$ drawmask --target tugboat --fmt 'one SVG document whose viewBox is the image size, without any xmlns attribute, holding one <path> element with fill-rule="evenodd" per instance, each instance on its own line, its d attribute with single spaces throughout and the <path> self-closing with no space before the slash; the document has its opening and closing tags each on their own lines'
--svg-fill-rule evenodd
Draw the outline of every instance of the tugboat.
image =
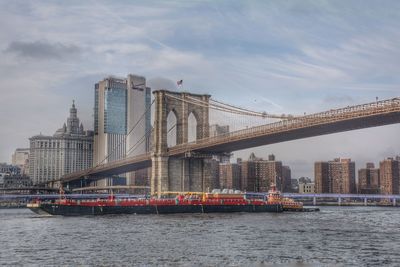
<svg viewBox="0 0 400 267">
<path fill-rule="evenodd" d="M 228 190 L 227 192 L 215 191 L 211 193 L 188 192 L 184 193 L 178 192 L 166 192 L 165 197 L 161 198 L 152 197 L 148 198 L 143 197 L 141 198 L 119 197 L 111 194 L 107 199 L 83 199 L 77 200 L 69 198 L 65 195 L 59 199 L 53 202 L 43 202 L 37 201 L 26 206 L 34 212 L 39 214 L 62 215 L 66 216 L 89 215 L 122 214 L 163 214 L 186 213 L 208 213 L 245 212 L 273 212 L 275 213 L 284 211 L 282 203 L 276 202 L 270 202 L 263 198 L 247 198 L 245 193 Z M 175 195 L 175 197 L 170 197 L 170 195 Z"/>
<path fill-rule="evenodd" d="M 282 197 L 281 192 L 277 189 L 275 184 L 271 184 L 270 189 L 268 192 L 268 203 L 273 204 L 279 203 L 282 204 L 283 210 L 286 211 L 305 211 L 307 210 L 303 208 L 303 203 L 294 201 L 293 199 L 287 198 Z"/>
</svg>

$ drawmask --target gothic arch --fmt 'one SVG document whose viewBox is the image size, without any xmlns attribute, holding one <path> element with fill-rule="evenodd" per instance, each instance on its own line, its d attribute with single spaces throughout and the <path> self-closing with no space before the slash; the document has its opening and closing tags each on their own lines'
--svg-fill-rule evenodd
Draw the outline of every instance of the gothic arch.
<svg viewBox="0 0 400 267">
<path fill-rule="evenodd" d="M 177 127 L 178 119 L 177 112 L 173 109 L 167 113 L 167 126 L 166 130 L 167 132 L 167 147 L 171 147 L 177 145 L 178 142 L 177 137 Z"/>
<path fill-rule="evenodd" d="M 198 134 L 197 136 L 198 130 L 198 126 L 197 128 L 198 122 L 198 120 L 194 112 L 190 112 L 187 120 L 188 122 L 188 143 L 196 141 L 198 138 Z"/>
</svg>

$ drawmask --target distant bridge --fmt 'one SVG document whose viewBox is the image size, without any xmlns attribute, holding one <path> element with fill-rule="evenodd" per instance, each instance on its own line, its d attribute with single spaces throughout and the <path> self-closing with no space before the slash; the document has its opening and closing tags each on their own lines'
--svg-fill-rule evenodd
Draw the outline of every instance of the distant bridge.
<svg viewBox="0 0 400 267">
<path fill-rule="evenodd" d="M 320 203 L 329 200 L 336 199 L 338 205 L 342 205 L 342 200 L 346 199 L 359 200 L 363 201 L 366 206 L 368 200 L 384 200 L 391 201 L 392 206 L 396 206 L 397 200 L 400 199 L 400 195 L 393 195 L 371 194 L 348 194 L 326 193 L 313 193 L 309 194 L 291 193 L 283 193 L 283 196 L 286 197 L 296 199 L 312 199 L 313 205 L 317 205 L 319 200 Z"/>
<path fill-rule="evenodd" d="M 58 192 L 59 190 L 58 188 L 44 187 L 31 186 L 27 187 L 12 187 L 0 188 L 0 193 L 6 194 L 6 192 L 8 193 L 12 192 L 13 193 L 19 193 L 24 194 L 27 192 Z"/>
</svg>

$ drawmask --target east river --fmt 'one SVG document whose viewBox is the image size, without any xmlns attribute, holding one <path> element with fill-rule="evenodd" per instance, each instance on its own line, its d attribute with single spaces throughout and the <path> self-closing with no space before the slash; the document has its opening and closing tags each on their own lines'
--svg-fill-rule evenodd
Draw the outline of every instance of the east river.
<svg viewBox="0 0 400 267">
<path fill-rule="evenodd" d="M 75 266 L 79 265 L 102 266 L 277 266 L 400 266 L 400 208 L 384 207 L 322 207 L 320 212 L 311 213 L 253 214 L 240 213 L 234 214 L 137 215 L 67 217 L 40 217 L 26 209 L 0 209 L 0 265 L 19 266 Z"/>
</svg>

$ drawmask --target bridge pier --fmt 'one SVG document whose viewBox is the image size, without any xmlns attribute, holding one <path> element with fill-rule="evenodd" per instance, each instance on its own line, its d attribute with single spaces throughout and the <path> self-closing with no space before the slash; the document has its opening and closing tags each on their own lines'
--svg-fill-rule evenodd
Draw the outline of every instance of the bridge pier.
<svg viewBox="0 0 400 267">
<path fill-rule="evenodd" d="M 206 158 L 186 157 L 186 155 L 170 157 L 168 154 L 167 136 L 169 129 L 167 129 L 167 119 L 170 112 L 174 112 L 176 119 L 176 145 L 178 146 L 188 142 L 188 118 L 192 113 L 196 119 L 197 124 L 196 133 L 196 140 L 209 137 L 209 111 L 207 105 L 194 105 L 189 103 L 194 99 L 203 103 L 208 103 L 210 95 L 203 95 L 184 93 L 171 92 L 164 90 L 158 90 L 153 92 L 155 99 L 155 114 L 153 140 L 152 172 L 150 185 L 152 196 L 156 193 L 160 197 L 163 192 L 174 191 L 202 191 L 206 190 L 207 166 L 205 163 Z M 190 151 L 183 151 L 184 154 Z"/>
<path fill-rule="evenodd" d="M 313 206 L 316 206 L 317 203 L 316 198 L 314 195 L 313 200 Z"/>
<path fill-rule="evenodd" d="M 169 185 L 168 166 L 169 157 L 163 156 L 153 156 L 152 159 L 151 178 L 150 182 L 151 188 L 151 195 L 153 195 L 157 193 L 158 197 L 160 197 L 162 191 L 168 191 L 169 187 L 167 186 Z"/>
<path fill-rule="evenodd" d="M 394 207 L 395 205 L 396 207 L 396 198 L 393 198 L 392 202 Z"/>
<path fill-rule="evenodd" d="M 364 201 L 364 206 L 367 206 L 367 198 L 365 196 Z"/>
<path fill-rule="evenodd" d="M 338 205 L 341 206 L 341 197 L 338 197 Z"/>
<path fill-rule="evenodd" d="M 169 157 L 169 166 L 168 170 L 169 182 L 168 191 L 203 191 L 204 168 L 204 164 L 203 159 L 181 158 Z"/>
</svg>

